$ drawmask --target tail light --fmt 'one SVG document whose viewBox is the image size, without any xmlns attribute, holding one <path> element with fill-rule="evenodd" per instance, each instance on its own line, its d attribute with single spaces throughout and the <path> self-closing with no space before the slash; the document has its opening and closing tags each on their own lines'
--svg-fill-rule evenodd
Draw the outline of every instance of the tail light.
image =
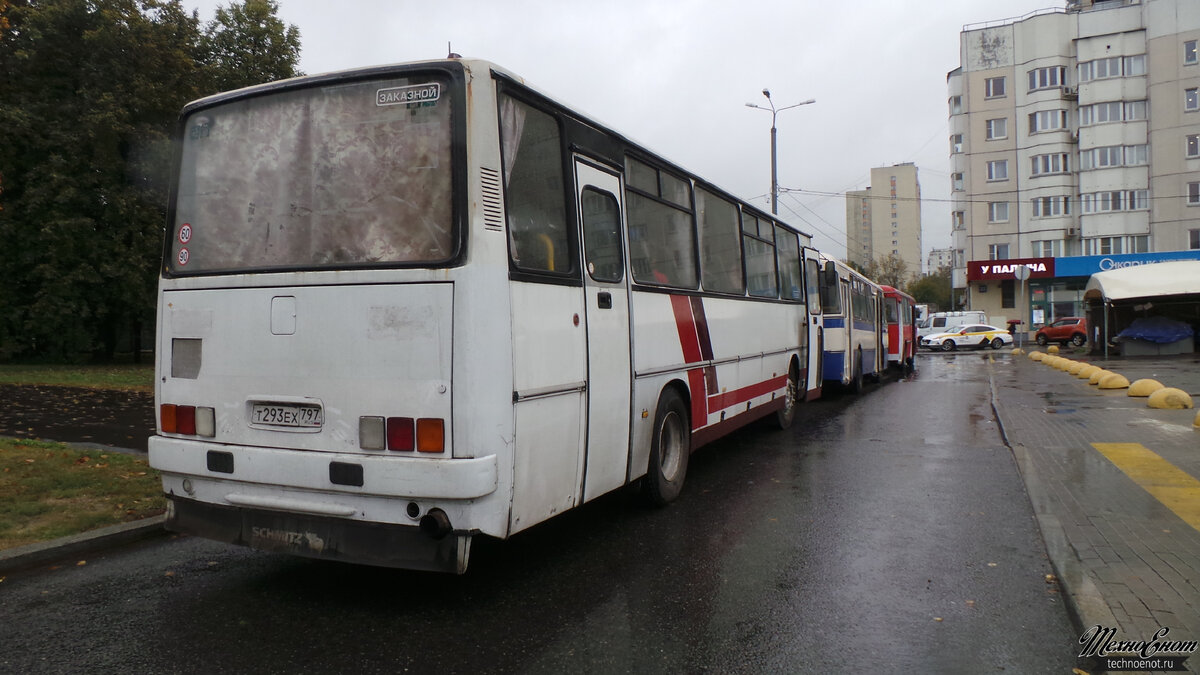
<svg viewBox="0 0 1200 675">
<path fill-rule="evenodd" d="M 191 435 L 211 438 L 215 436 L 215 409 L 211 407 L 171 404 L 161 404 L 160 409 L 160 426 L 163 433 L 174 433 L 184 435 Z"/>
<path fill-rule="evenodd" d="M 359 440 L 360 448 L 366 450 L 384 450 L 404 452 L 442 453 L 445 449 L 445 424 L 442 418 L 425 418 L 364 416 L 359 418 Z"/>
</svg>

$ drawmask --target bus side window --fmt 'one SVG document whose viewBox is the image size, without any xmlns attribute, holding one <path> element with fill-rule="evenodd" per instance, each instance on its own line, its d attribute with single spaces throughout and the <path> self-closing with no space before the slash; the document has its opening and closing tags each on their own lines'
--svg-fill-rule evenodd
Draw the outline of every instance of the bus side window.
<svg viewBox="0 0 1200 675">
<path fill-rule="evenodd" d="M 626 212 L 631 270 L 634 279 L 637 283 L 692 289 L 698 287 L 699 275 L 696 264 L 696 234 L 691 211 L 690 184 L 631 157 L 626 157 Z"/>
<path fill-rule="evenodd" d="M 810 313 L 816 314 L 820 312 L 822 304 L 821 299 L 821 276 L 819 262 L 813 259 L 807 259 L 805 262 L 805 281 L 807 289 L 807 302 Z"/>
<path fill-rule="evenodd" d="M 743 246 L 745 253 L 748 291 L 751 296 L 760 297 L 778 297 L 778 286 L 773 229 L 770 223 L 762 220 L 751 214 L 743 212 L 742 226 L 743 234 Z"/>
<path fill-rule="evenodd" d="M 570 241 L 570 230 L 567 226 L 560 133 L 557 122 L 552 116 L 505 95 L 501 100 L 501 134 L 510 254 L 515 268 L 525 271 L 571 274 L 573 270 Z"/>
<path fill-rule="evenodd" d="M 701 277 L 704 290 L 742 295 L 746 292 L 740 244 L 737 207 L 731 202 L 702 189 L 697 189 L 696 196 L 701 256 Z"/>
<path fill-rule="evenodd" d="M 803 301 L 798 238 L 796 234 L 776 225 L 776 235 L 778 264 L 780 288 L 780 297 L 787 300 Z"/>
</svg>

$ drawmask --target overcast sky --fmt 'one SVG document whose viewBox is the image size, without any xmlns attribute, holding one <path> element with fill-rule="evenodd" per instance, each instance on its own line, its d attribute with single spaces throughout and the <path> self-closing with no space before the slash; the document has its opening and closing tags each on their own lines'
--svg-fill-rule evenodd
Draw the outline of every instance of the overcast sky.
<svg viewBox="0 0 1200 675">
<path fill-rule="evenodd" d="M 799 0 L 438 0 L 418 2 L 407 0 L 278 0 L 282 20 L 299 28 L 302 47 L 300 68 L 308 74 L 447 56 L 447 42 L 462 56 L 491 60 L 525 78 L 527 82 L 710 181 L 769 211 L 770 173 L 770 113 L 745 107 L 745 103 L 767 104 L 761 89 L 769 88 L 777 108 L 814 98 L 817 102 L 778 114 L 778 174 L 781 188 L 799 191 L 780 195 L 780 217 L 814 236 L 814 245 L 841 258 L 845 253 L 845 191 L 868 187 L 870 168 L 912 161 L 918 166 L 923 199 L 923 251 L 950 246 L 947 73 L 959 66 L 959 34 L 964 25 L 1019 17 L 1036 10 L 1064 6 L 1064 0 L 861 0 L 854 2 Z M 206 22 L 228 0 L 186 0 Z"/>
</svg>

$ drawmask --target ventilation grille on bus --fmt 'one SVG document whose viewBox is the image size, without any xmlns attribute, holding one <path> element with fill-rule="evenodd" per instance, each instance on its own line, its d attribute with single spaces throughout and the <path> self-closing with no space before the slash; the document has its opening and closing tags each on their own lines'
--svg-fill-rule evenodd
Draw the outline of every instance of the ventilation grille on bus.
<svg viewBox="0 0 1200 675">
<path fill-rule="evenodd" d="M 501 232 L 503 224 L 503 212 L 501 204 L 501 188 L 499 172 L 485 167 L 481 169 L 482 179 L 482 203 L 485 228 Z"/>
</svg>

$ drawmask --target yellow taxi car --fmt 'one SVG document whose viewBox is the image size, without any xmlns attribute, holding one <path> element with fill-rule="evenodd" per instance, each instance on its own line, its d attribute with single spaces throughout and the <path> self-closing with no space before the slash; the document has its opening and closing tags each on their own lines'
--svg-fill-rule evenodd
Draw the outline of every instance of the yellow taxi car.
<svg viewBox="0 0 1200 675">
<path fill-rule="evenodd" d="M 1013 344 L 1013 338 L 1006 330 L 989 325 L 977 324 L 964 324 L 950 329 L 945 332 L 926 335 L 921 338 L 921 347 L 933 350 L 951 351 L 961 348 L 986 348 L 999 349 L 1008 344 Z"/>
</svg>

